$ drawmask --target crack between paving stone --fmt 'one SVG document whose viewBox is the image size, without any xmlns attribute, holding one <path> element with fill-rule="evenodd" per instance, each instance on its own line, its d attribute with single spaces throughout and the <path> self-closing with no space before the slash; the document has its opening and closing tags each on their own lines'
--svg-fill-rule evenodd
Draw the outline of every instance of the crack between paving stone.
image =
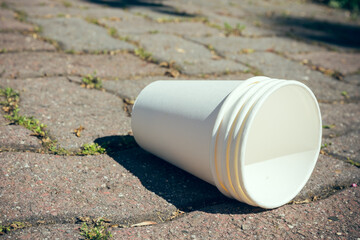
<svg viewBox="0 0 360 240">
<path fill-rule="evenodd" d="M 6 50 L 2 52 L 0 52 L 0 56 L 2 54 L 13 54 L 24 53 L 22 52 L 27 53 L 44 53 L 48 52 L 49 53 L 56 53 L 59 51 L 53 50 L 40 49 L 36 50 L 27 49 L 23 50 Z"/>
<path fill-rule="evenodd" d="M 209 50 L 207 46 L 203 44 L 187 38 L 182 35 L 178 34 L 174 33 L 176 34 L 168 34 L 171 35 L 177 36 L 185 40 L 191 42 L 192 42 L 198 45 L 203 46 Z M 142 47 L 138 42 L 130 41 L 126 41 L 122 39 L 122 37 L 117 34 L 116 35 L 115 37 L 111 35 L 110 36 L 116 39 L 123 41 L 128 42 L 138 47 L 138 48 L 142 48 Z M 147 59 L 142 59 L 140 56 L 140 59 L 144 60 L 144 61 L 158 65 L 163 60 L 159 59 L 153 59 L 155 58 Z M 247 66 L 247 65 L 239 61 L 235 61 L 231 59 L 228 59 L 224 56 L 220 54 L 214 49 L 215 54 L 223 59 L 224 59 L 240 63 L 245 66 Z M 98 19 L 96 19 L 97 23 L 89 23 L 95 25 L 100 26 L 108 30 L 112 28 L 103 23 L 98 23 Z M 135 50 L 129 50 L 129 53 L 133 54 L 134 56 L 139 57 L 135 52 Z M 181 68 L 175 65 L 175 69 L 181 73 Z M 158 22 L 154 20 L 150 18 L 150 21 Z M 255 71 L 256 72 L 260 72 L 256 69 Z M 251 67 L 253 71 L 254 67 Z M 131 13 L 131 14 L 136 15 L 136 14 Z M 244 71 L 243 73 L 248 73 Z M 164 60 L 165 62 L 167 61 L 165 60 Z M 168 68 L 171 69 L 173 68 Z M 253 74 L 256 75 L 258 74 Z"/>
<path fill-rule="evenodd" d="M 297 200 L 293 200 L 286 204 L 287 205 L 291 205 L 306 204 L 319 201 L 324 200 L 347 189 L 350 189 L 351 187 L 352 186 L 344 185 L 332 185 L 334 186 L 329 186 L 326 188 L 320 190 L 308 196 L 306 197 L 308 198 Z M 357 184 L 360 183 L 360 181 L 358 181 Z"/>
<path fill-rule="evenodd" d="M 352 161 L 356 163 L 357 163 L 356 161 L 352 160 L 348 157 L 343 156 L 339 154 L 334 153 L 326 149 L 321 150 L 324 151 L 325 155 L 327 155 L 332 157 L 338 160 L 342 161 L 355 167 L 360 168 L 360 164 L 359 162 L 359 166 L 355 165 Z"/>
<path fill-rule="evenodd" d="M 0 145 L 0 153 L 4 152 L 21 153 L 27 152 L 36 153 L 42 153 L 40 152 L 44 149 L 33 148 L 29 146 L 27 146 L 23 147 L 18 145 L 13 145 L 15 146 L 5 147 L 1 147 Z"/>
<path fill-rule="evenodd" d="M 27 227 L 32 227 L 47 226 L 57 224 L 81 224 L 85 222 L 89 222 L 93 219 L 103 218 L 112 225 L 119 225 L 119 228 L 131 228 L 132 225 L 146 221 L 151 221 L 157 224 L 164 224 L 173 221 L 182 217 L 187 214 L 177 209 L 173 211 L 165 213 L 158 212 L 153 214 L 141 214 L 134 216 L 122 218 L 117 219 L 113 220 L 109 217 L 105 215 L 80 215 L 66 214 L 54 216 L 50 215 L 40 216 L 32 216 L 25 218 L 17 218 L 10 221 L 2 221 L 3 226 L 9 225 L 16 222 L 26 223 Z"/>
<path fill-rule="evenodd" d="M 358 130 L 357 128 L 349 128 L 344 131 L 331 133 L 327 134 L 323 134 L 323 137 L 327 138 L 328 140 L 335 139 L 339 137 L 344 136 Z M 335 134 L 335 136 L 332 136 L 332 134 Z"/>
<path fill-rule="evenodd" d="M 214 48 L 211 51 L 208 46 L 212 44 L 204 44 L 200 42 L 184 37 L 182 37 L 183 39 L 194 43 L 202 46 L 209 50 L 210 52 L 213 51 L 214 51 L 217 56 L 221 57 L 221 59 L 223 59 L 228 60 L 233 62 L 242 64 L 243 65 L 248 67 L 249 69 L 249 71 L 244 71 L 241 73 L 250 73 L 256 76 L 258 75 L 262 75 L 262 74 L 261 70 L 257 69 L 257 68 L 250 65 L 244 62 L 237 60 L 225 57 L 227 56 L 223 54 L 218 51 Z"/>
<path fill-rule="evenodd" d="M 346 99 L 332 100 L 326 100 L 318 99 L 318 102 L 321 103 L 334 105 L 337 104 L 345 104 L 356 103 L 360 103 L 360 97 L 350 97 Z"/>
<path fill-rule="evenodd" d="M 227 201 L 213 204 L 209 204 L 203 207 L 195 209 L 189 212 L 184 212 L 178 209 L 177 209 L 171 213 L 141 214 L 137 216 L 134 216 L 115 220 L 107 219 L 106 215 L 104 216 L 84 215 L 74 215 L 66 214 L 62 215 L 54 216 L 49 215 L 40 217 L 36 216 L 31 216 L 27 218 L 23 218 L 13 219 L 10 221 L 4 222 L 1 224 L 5 226 L 15 222 L 25 223 L 26 227 L 20 229 L 32 227 L 48 226 L 56 224 L 74 224 L 79 225 L 83 223 L 88 223 L 85 219 L 89 219 L 89 222 L 92 219 L 104 218 L 110 225 L 118 225 L 117 229 L 118 228 L 131 228 L 136 227 L 132 225 L 146 221 L 151 221 L 157 224 L 166 224 L 170 222 L 175 221 L 182 218 L 186 216 L 193 211 L 197 211 L 201 212 L 203 211 L 208 212 L 208 209 L 227 204 Z M 336 185 L 326 189 L 321 190 L 317 193 L 313 194 L 308 198 L 304 200 L 300 200 L 292 201 L 283 206 L 292 205 L 307 204 L 312 202 L 319 201 L 326 199 L 332 196 L 345 190 L 351 188 L 348 186 L 342 186 Z M 14 230 L 15 232 L 21 228 Z M 250 210 L 249 214 L 253 212 Z M 162 217 L 166 217 L 165 219 Z"/>
</svg>

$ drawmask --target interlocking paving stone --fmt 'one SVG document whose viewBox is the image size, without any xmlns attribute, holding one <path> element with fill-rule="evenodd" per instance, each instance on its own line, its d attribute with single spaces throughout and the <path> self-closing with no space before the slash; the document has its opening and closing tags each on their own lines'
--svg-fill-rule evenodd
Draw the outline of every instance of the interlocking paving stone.
<svg viewBox="0 0 360 240">
<path fill-rule="evenodd" d="M 185 11 L 187 9 L 170 6 L 174 3 L 168 2 L 159 2 L 159 4 L 157 4 L 151 7 L 141 6 L 137 6 L 137 4 L 131 5 L 129 6 L 128 11 L 134 14 L 140 15 L 151 19 L 156 21 L 157 20 L 174 20 L 176 19 L 181 21 L 182 20 L 184 21 L 189 20 L 197 16 L 196 14 L 190 14 Z"/>
<path fill-rule="evenodd" d="M 168 214 L 175 210 L 175 207 L 143 186 L 139 178 L 113 159 L 106 155 L 78 157 L 65 157 L 50 155 L 30 153 L 0 153 L 0 159 L 2 166 L 1 183 L 1 219 L 4 225 L 18 219 L 24 221 L 35 222 L 39 220 L 55 221 L 60 222 L 69 221 L 73 218 L 86 216 L 99 217 L 107 217 L 114 221 L 132 222 L 142 218 L 153 217 L 157 215 Z M 130 161 L 138 161 L 133 157 Z"/>
<path fill-rule="evenodd" d="M 326 104 L 320 103 L 320 107 L 322 118 L 323 126 L 326 126 L 326 128 L 323 128 L 323 137 L 329 138 L 343 135 L 348 133 L 352 131 L 360 130 L 360 117 L 359 119 L 360 111 L 360 106 L 358 103 L 338 104 Z"/>
<path fill-rule="evenodd" d="M 302 201 L 308 199 L 313 199 L 314 197 L 318 197 L 327 196 L 327 194 L 332 194 L 339 189 L 349 187 L 353 183 L 360 183 L 360 169 L 349 164 L 341 160 L 338 160 L 332 157 L 320 154 L 315 168 L 309 180 L 305 186 L 302 190 L 294 199 L 294 201 Z"/>
<path fill-rule="evenodd" d="M 99 26 L 92 24 L 88 23 L 84 20 L 77 18 L 55 18 L 51 19 L 31 19 L 31 21 L 38 25 L 42 26 L 43 30 L 42 35 L 52 39 L 58 41 L 61 47 L 66 50 L 88 51 L 107 50 L 130 50 L 134 49 L 134 46 L 126 42 L 118 40 L 113 38 L 108 34 L 107 30 Z"/>
<path fill-rule="evenodd" d="M 245 26 L 245 29 L 242 30 L 242 34 L 248 36 L 268 36 L 276 34 L 271 29 L 267 29 L 260 27 L 256 26 L 259 22 L 256 17 L 251 16 L 248 11 L 247 11 L 241 7 L 244 3 L 228 2 L 218 2 L 212 1 L 211 3 L 208 1 L 183 1 L 179 2 L 173 1 L 168 3 L 177 8 L 188 13 L 195 15 L 199 17 L 205 17 L 209 21 L 210 25 L 216 25 L 219 27 L 224 28 L 224 24 L 227 23 L 234 27 L 238 24 Z M 240 7 L 236 6 L 239 5 Z"/>
<path fill-rule="evenodd" d="M 237 71 L 243 71 L 247 70 L 247 67 L 229 60 L 222 60 L 224 59 L 216 60 L 212 59 L 212 55 L 210 51 L 203 46 L 183 39 L 179 37 L 165 34 L 156 34 L 154 35 L 145 35 L 137 36 L 133 35 L 133 39 L 140 42 L 141 45 L 157 59 L 163 61 L 175 61 L 180 67 L 183 73 L 190 74 L 219 73 Z"/>
<path fill-rule="evenodd" d="M 275 37 L 251 38 L 240 37 L 232 36 L 227 37 L 223 36 L 214 36 L 212 37 L 192 37 L 191 39 L 198 42 L 208 45 L 212 45 L 216 50 L 223 54 L 231 54 L 239 52 L 243 49 L 250 49 L 258 51 L 264 51 L 269 50 L 281 52 L 287 52 L 291 53 L 300 52 L 306 52 L 318 50 L 321 50 L 322 48 L 297 41 L 285 38 Z"/>
<path fill-rule="evenodd" d="M 360 74 L 355 74 L 353 75 L 349 75 L 345 76 L 344 81 L 346 82 L 360 86 Z"/>
<path fill-rule="evenodd" d="M 151 77 L 153 78 L 149 78 L 138 80 L 129 80 L 109 81 L 105 81 L 103 85 L 104 85 L 104 88 L 108 90 L 113 92 L 119 96 L 124 98 L 135 99 L 143 88 L 147 86 L 149 84 L 157 80 L 171 80 L 171 78 L 167 77 Z"/>
<path fill-rule="evenodd" d="M 225 28 L 225 24 L 229 24 L 231 27 L 235 29 L 238 25 L 241 27 L 246 27 L 242 29 L 241 34 L 245 36 L 253 37 L 270 36 L 275 35 L 274 31 L 268 29 L 256 27 L 252 25 L 252 23 L 243 18 L 243 19 L 216 14 L 210 11 L 208 11 L 200 10 L 202 14 L 202 15 L 206 16 L 211 24 L 214 24 L 223 28 L 224 29 Z"/>
<path fill-rule="evenodd" d="M 26 52 L 11 54 L 0 54 L 0 72 L 2 72 L 2 77 L 19 78 L 64 75 L 81 75 L 92 74 L 95 70 L 97 76 L 107 78 L 113 78 L 125 79 L 131 76 L 142 75 L 164 75 L 165 69 L 161 68 L 154 64 L 143 61 L 133 55 L 125 53 L 124 54 L 108 55 L 75 55 L 59 53 L 41 52 L 43 53 L 36 52 L 32 53 Z"/>
<path fill-rule="evenodd" d="M 289 15 L 287 16 L 276 15 L 271 17 L 266 17 L 262 20 L 267 24 L 267 26 L 279 34 L 290 35 L 296 38 L 300 38 L 312 42 L 318 43 L 340 51 L 358 50 L 360 46 L 360 39 L 353 37 L 360 34 L 359 23 L 354 23 L 350 21 L 345 22 L 330 20 L 325 20 L 320 18 L 316 19 L 307 17 L 302 17 Z M 340 30 L 342 34 L 337 34 Z"/>
<path fill-rule="evenodd" d="M 136 34 L 157 33 L 165 33 L 181 35 L 199 36 L 219 34 L 220 33 L 217 29 L 209 27 L 202 23 L 198 22 L 178 22 L 159 23 L 147 20 L 140 17 L 136 19 L 132 19 L 121 21 L 101 20 L 100 22 L 105 24 L 108 26 L 116 28 L 116 29 L 120 35 Z"/>
<path fill-rule="evenodd" d="M 311 179 L 295 200 L 299 201 L 320 200 L 301 205 L 290 205 L 267 211 L 252 207 L 223 197 L 216 188 L 151 155 L 138 148 L 132 136 L 126 135 L 130 129 L 130 119 L 122 109 L 124 97 L 134 99 L 143 87 L 158 79 L 173 80 L 163 74 L 167 69 L 145 62 L 130 54 L 103 55 L 50 53 L 43 45 L 33 49 L 47 51 L 28 53 L 0 53 L 0 85 L 20 89 L 22 114 L 32 115 L 49 125 L 48 129 L 63 146 L 76 149 L 83 143 L 94 141 L 107 148 L 109 155 L 68 157 L 29 153 L 0 153 L 0 224 L 7 224 L 15 220 L 30 221 L 34 227 L 21 229 L 0 237 L 29 239 L 48 238 L 79 238 L 79 224 L 73 224 L 78 216 L 109 217 L 116 223 L 129 224 L 148 220 L 157 221 L 157 225 L 139 228 L 111 229 L 116 239 L 165 239 L 244 238 L 248 239 L 329 238 L 358 239 L 360 230 L 359 213 L 360 188 L 340 189 L 360 181 L 360 169 L 347 162 L 347 158 L 359 163 L 359 79 L 357 53 L 339 53 L 347 48 L 358 48 L 359 20 L 350 21 L 350 14 L 342 10 L 328 8 L 324 5 L 283 0 L 253 1 L 237 3 L 218 0 L 182 0 L 151 2 L 146 7 L 130 2 L 72 0 L 69 8 L 64 1 L 36 0 L 12 0 L 7 2 L 11 8 L 26 11 L 30 17 L 41 17 L 38 22 L 79 22 L 79 29 L 72 23 L 70 37 L 60 36 L 64 49 L 80 38 L 85 41 L 76 46 L 82 49 L 87 43 L 107 36 L 107 30 L 83 20 L 88 16 L 118 27 L 118 32 L 140 42 L 148 52 L 161 61 L 175 60 L 182 73 L 194 74 L 203 79 L 246 79 L 245 74 L 228 75 L 228 72 L 246 71 L 245 63 L 255 67 L 266 76 L 300 80 L 310 86 L 320 101 L 324 125 L 336 125 L 329 129 L 323 129 L 323 143 L 331 143 L 323 150 Z M 7 32 L 0 39 L 14 36 L 14 51 L 33 50 L 21 42 L 25 39 L 8 31 L 32 31 L 35 26 L 15 20 L 13 11 L 0 9 L 0 31 Z M 24 127 L 4 124 L 0 118 L 0 148 L 11 142 L 32 151 L 31 144 L 39 144 L 37 138 L 19 132 L 28 132 Z M 95 71 L 104 81 L 105 92 L 80 87 L 81 76 Z M 333 69 L 345 74 L 344 81 L 338 81 L 299 63 L 304 57 L 319 66 Z M 238 23 L 247 26 L 241 35 L 255 37 L 232 36 L 224 38 L 225 31 L 207 27 L 213 23 L 223 28 L 226 21 L 234 27 Z M 200 17 L 205 16 L 210 24 L 184 22 L 156 23 L 170 19 Z M 163 223 L 176 209 L 186 211 L 182 218 Z M 202 45 L 211 45 L 226 58 L 214 61 L 210 50 Z M 90 40 L 82 32 L 90 29 L 98 27 L 101 34 Z M 340 52 L 326 52 L 325 48 L 313 45 L 312 41 L 336 47 Z M 80 139 L 70 132 L 82 124 L 85 128 Z M 63 34 L 58 28 L 44 29 L 44 34 L 50 33 Z M 255 49 L 253 54 L 238 54 L 242 48 Z M 41 79 L 9 80 L 3 78 L 24 78 L 33 76 Z M 158 27 L 159 34 L 143 34 L 155 30 L 152 26 Z M 48 225 L 37 226 L 36 221 L 43 219 Z M 301 42 L 288 38 L 288 34 L 306 41 Z M 180 75 L 177 79 L 191 79 L 196 77 Z M 49 76 L 72 75 L 70 79 Z M 280 56 L 265 50 L 289 54 Z M 120 5 L 125 3 L 129 8 L 125 11 Z M 351 98 L 340 95 L 345 90 Z M 61 19 L 45 19 L 45 18 L 65 16 Z M 210 33 L 212 37 L 197 37 Z M 330 198 L 320 199 L 333 193 Z M 116 42 L 129 44 L 112 38 Z M 75 20 L 68 17 L 82 17 Z M 5 128 L 5 138 L 1 140 Z"/>
<path fill-rule="evenodd" d="M 0 8 L 0 31 L 33 31 L 34 29 L 35 28 L 31 25 L 27 23 L 21 22 L 15 19 L 15 14 L 13 11 L 5 9 Z"/>
<path fill-rule="evenodd" d="M 0 149 L 4 149 L 27 150 L 36 150 L 41 148 L 42 146 L 40 142 L 36 137 L 32 136 L 32 132 L 28 130 L 22 126 L 14 125 L 8 125 L 11 123 L 2 116 L 0 114 Z"/>
<path fill-rule="evenodd" d="M 351 160 L 360 163 L 360 131 L 358 128 L 357 130 L 353 130 L 346 134 L 335 138 L 328 138 L 323 141 L 329 145 L 325 148 L 330 154 L 334 154 L 336 156 L 341 157 L 347 160 Z"/>
<path fill-rule="evenodd" d="M 313 21 L 315 23 L 323 21 L 332 22 L 334 21 L 343 23 L 352 24 L 351 15 L 347 14 L 342 11 L 338 9 L 332 8 L 327 7 L 326 5 L 309 2 L 305 4 L 302 2 L 293 2 L 274 0 L 276 1 L 266 1 L 248 2 L 250 3 L 243 2 L 240 6 L 243 10 L 259 16 L 264 16 L 264 23 L 270 22 L 272 18 L 281 17 L 285 19 L 297 18 L 302 19 L 305 21 L 308 19 Z M 278 26 L 274 25 L 273 28 L 275 28 Z"/>
<path fill-rule="evenodd" d="M 61 2 L 50 0 L 34 0 L 30 1 L 26 0 L 5 0 L 4 2 L 8 5 L 16 7 L 21 6 L 34 6 L 51 5 L 62 5 Z"/>
<path fill-rule="evenodd" d="M 1 33 L 0 36 L 0 44 L 1 48 L 6 50 L 7 51 L 23 51 L 25 50 L 40 51 L 38 50 L 53 51 L 57 49 L 52 45 L 48 43 L 35 39 L 31 36 L 26 36 L 16 33 Z"/>
<path fill-rule="evenodd" d="M 225 22 L 234 28 L 238 25 L 246 27 L 241 31 L 241 35 L 252 37 L 272 36 L 276 34 L 272 29 L 268 28 L 263 28 L 262 24 L 257 16 L 254 16 L 243 8 L 242 7 L 226 6 L 223 3 L 219 6 L 214 6 L 210 7 L 208 1 L 199 6 L 199 2 L 193 2 L 186 4 L 179 4 L 178 7 L 184 9 L 192 11 L 206 17 L 210 23 L 210 25 L 216 25 L 219 27 L 225 28 Z M 243 2 L 239 3 L 232 2 L 231 4 L 236 5 L 243 5 Z"/>
<path fill-rule="evenodd" d="M 104 81 L 103 84 L 104 88 L 112 92 L 121 97 L 132 99 L 136 99 L 142 89 L 152 82 L 159 80 L 192 80 L 190 79 L 196 80 L 200 78 L 195 78 L 184 76 L 178 78 L 174 78 L 163 76 L 154 76 L 152 77 L 142 78 L 134 80 L 130 80 L 108 81 Z M 204 79 L 203 78 L 199 80 L 245 80 L 253 76 L 247 73 L 243 74 L 229 75 L 220 76 L 214 77 L 216 76 L 210 76 Z"/>
<path fill-rule="evenodd" d="M 15 8 L 20 9 L 28 14 L 29 17 L 36 18 L 45 18 L 68 17 L 81 17 L 85 18 L 88 17 L 97 19 L 98 18 L 113 18 L 121 20 L 128 19 L 133 19 L 138 17 L 121 9 L 117 8 L 104 8 L 84 7 L 80 6 L 76 7 L 66 7 L 62 5 L 54 4 L 49 4 L 45 5 L 36 5 L 32 6 L 20 5 Z"/>
<path fill-rule="evenodd" d="M 11 232 L 8 234 L 0 236 L 0 239 L 20 239 L 24 240 L 29 239 L 27 240 L 40 239 L 78 239 L 81 237 L 79 228 L 80 230 L 81 224 L 50 224 L 48 225 L 38 226 L 34 226 L 27 228 Z"/>
<path fill-rule="evenodd" d="M 191 213 L 170 223 L 134 228 L 116 229 L 112 230 L 115 239 L 150 239 L 154 238 L 167 239 L 280 239 L 313 239 L 317 238 L 342 239 L 358 239 L 360 230 L 359 207 L 360 188 L 351 188 L 327 199 L 314 202 L 310 204 L 294 205 L 290 205 L 267 211 L 249 207 L 241 204 L 227 203 L 222 205 L 212 206 Z"/>
<path fill-rule="evenodd" d="M 37 118 L 42 123 L 46 124 L 50 134 L 56 139 L 61 146 L 67 149 L 79 149 L 84 143 L 89 143 L 100 137 L 115 135 L 122 135 L 126 134 L 131 130 L 130 123 L 130 119 L 123 110 L 123 103 L 121 99 L 111 94 L 97 90 L 81 88 L 78 84 L 69 82 L 66 78 L 44 78 L 40 79 L 12 80 L 1 80 L 0 85 L 7 87 L 12 87 L 20 92 L 20 114 Z M 81 137 L 77 137 L 73 131 L 81 126 L 85 128 L 81 133 Z"/>
<path fill-rule="evenodd" d="M 2 225 L 17 220 L 26 221 L 33 223 L 39 220 L 62 222 L 72 222 L 73 218 L 86 216 L 95 217 L 106 217 L 117 223 L 126 225 L 140 221 L 151 220 L 159 222 L 170 217 L 176 207 L 188 211 L 197 207 L 201 207 L 218 202 L 229 201 L 216 188 L 155 157 L 138 148 L 134 148 L 120 152 L 95 156 L 59 156 L 31 153 L 0 153 L 0 161 L 2 166 L 1 183 L 1 203 L 0 213 Z M 112 140 L 118 143 L 120 136 Z"/>
<path fill-rule="evenodd" d="M 358 227 L 358 223 L 348 220 L 358 214 L 358 190 L 354 188 L 338 193 L 330 198 L 303 205 L 288 205 L 268 211 L 252 207 L 230 199 L 222 199 L 215 188 L 154 157 L 136 148 L 124 152 L 114 153 L 109 156 L 65 157 L 27 153 L 1 153 L 0 160 L 6 165 L 1 183 L 8 193 L 4 198 L 4 203 L 10 202 L 2 209 L 3 224 L 20 219 L 29 219 L 35 222 L 39 220 L 61 222 L 73 222 L 76 216 L 104 216 L 116 223 L 128 224 L 152 219 L 161 223 L 160 218 L 154 219 L 155 214 L 165 215 L 174 210 L 172 203 L 176 206 L 186 206 L 196 199 L 204 201 L 214 198 L 218 200 L 216 205 L 210 201 L 203 202 L 202 207 L 174 221 L 142 228 L 110 229 L 116 239 L 131 238 L 137 237 L 140 239 L 153 236 L 187 238 L 194 234 L 200 238 L 208 237 L 213 238 L 243 234 L 248 235 L 263 234 L 265 228 L 276 236 L 297 236 L 304 233 L 309 237 L 317 232 L 305 231 L 308 224 L 325 232 L 320 234 L 330 234 L 340 232 L 345 236 L 354 236 Z M 319 193 L 319 185 L 322 191 L 358 181 L 360 170 L 350 165 L 326 156 L 321 156 L 313 175 L 302 193 L 314 189 Z M 28 235 L 35 237 L 44 234 L 51 236 L 62 236 L 58 229 L 67 229 L 66 234 L 77 234 L 79 225 L 62 225 L 33 227 L 10 233 L 9 237 Z M 334 221 L 330 228 L 323 229 L 323 221 L 330 225 L 329 217 Z M 308 192 L 304 197 L 314 197 Z M 339 230 L 340 224 L 345 227 Z M 23 182 L 19 176 L 27 180 Z M 313 214 L 303 214 L 305 212 Z"/>
<path fill-rule="evenodd" d="M 313 71 L 308 67 L 269 52 L 255 52 L 250 54 L 229 54 L 229 57 L 244 63 L 246 63 L 261 70 L 264 75 L 278 78 L 299 80 L 310 87 L 315 94 L 318 100 L 329 101 L 342 100 L 345 98 L 340 94 L 344 91 L 346 91 L 350 97 L 358 98 L 360 94 L 360 88 L 330 78 L 317 71 Z"/>
<path fill-rule="evenodd" d="M 306 60 L 315 65 L 330 69 L 335 70 L 345 75 L 351 73 L 355 72 L 360 71 L 360 54 L 352 53 L 328 52 L 312 52 L 305 54 L 289 54 L 288 56 L 293 59 L 301 61 Z"/>
</svg>

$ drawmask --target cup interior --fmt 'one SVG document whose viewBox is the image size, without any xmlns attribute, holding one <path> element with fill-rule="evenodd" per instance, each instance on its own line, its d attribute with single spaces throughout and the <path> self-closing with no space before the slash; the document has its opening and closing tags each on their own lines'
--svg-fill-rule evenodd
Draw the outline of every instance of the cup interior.
<svg viewBox="0 0 360 240">
<path fill-rule="evenodd" d="M 242 174 L 244 186 L 249 197 L 259 206 L 266 208 L 272 208 L 285 204 L 295 197 L 305 184 L 309 178 L 312 172 L 318 157 L 320 148 L 322 131 L 321 126 L 321 117 L 318 105 L 314 96 L 308 88 L 299 84 L 290 84 L 281 87 L 275 90 L 264 99 L 260 99 L 258 103 L 253 107 L 252 112 L 247 121 L 247 125 L 244 131 L 244 145 L 241 150 L 242 154 L 242 162 L 239 170 Z"/>
</svg>

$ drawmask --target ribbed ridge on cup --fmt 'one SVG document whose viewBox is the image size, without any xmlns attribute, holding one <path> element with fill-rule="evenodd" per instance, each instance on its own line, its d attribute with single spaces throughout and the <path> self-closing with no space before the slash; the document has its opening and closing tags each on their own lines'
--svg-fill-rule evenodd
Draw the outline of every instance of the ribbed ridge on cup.
<svg viewBox="0 0 360 240">
<path fill-rule="evenodd" d="M 249 79 L 241 84 L 228 95 L 220 110 L 214 126 L 212 144 L 211 149 L 213 158 L 210 163 L 212 174 L 217 188 L 225 195 L 254 206 L 259 205 L 248 195 L 244 185 L 241 169 L 244 163 L 243 156 L 244 147 L 243 134 L 249 125 L 248 118 L 251 114 L 255 106 L 277 89 L 284 86 L 293 84 L 300 85 L 296 81 L 273 79 L 265 77 L 255 77 Z"/>
</svg>

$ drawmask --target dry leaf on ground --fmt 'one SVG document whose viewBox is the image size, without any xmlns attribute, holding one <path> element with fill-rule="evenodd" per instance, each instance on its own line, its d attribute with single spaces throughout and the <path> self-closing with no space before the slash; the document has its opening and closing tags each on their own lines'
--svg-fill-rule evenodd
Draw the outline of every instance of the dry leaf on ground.
<svg viewBox="0 0 360 240">
<path fill-rule="evenodd" d="M 131 227 L 136 227 L 145 226 L 157 224 L 156 222 L 152 221 L 144 221 L 144 222 L 133 224 L 132 223 Z"/>
</svg>

